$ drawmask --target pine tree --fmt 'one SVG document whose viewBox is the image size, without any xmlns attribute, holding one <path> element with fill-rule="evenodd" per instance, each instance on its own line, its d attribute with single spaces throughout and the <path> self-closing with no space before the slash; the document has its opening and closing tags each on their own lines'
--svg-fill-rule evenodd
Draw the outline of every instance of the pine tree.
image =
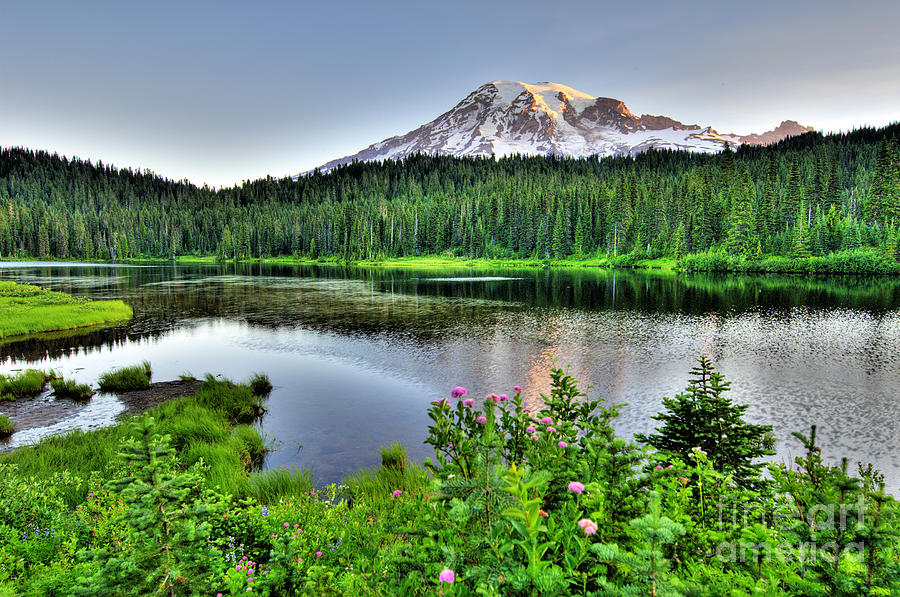
<svg viewBox="0 0 900 597">
<path fill-rule="evenodd" d="M 684 393 L 663 400 L 666 411 L 652 418 L 664 424 L 651 435 L 636 434 L 636 439 L 662 452 L 670 453 L 687 462 L 693 448 L 698 447 L 704 451 L 715 469 L 721 472 L 732 474 L 735 482 L 742 486 L 758 486 L 762 464 L 753 463 L 754 459 L 773 454 L 772 426 L 749 424 L 743 418 L 748 406 L 735 404 L 723 394 L 730 389 L 730 384 L 715 370 L 707 357 L 701 355 L 698 365 L 690 371 L 692 377 Z"/>
<path fill-rule="evenodd" d="M 142 417 L 132 424 L 134 437 L 126 441 L 119 456 L 126 470 L 125 476 L 111 483 L 120 492 L 125 505 L 122 520 L 131 530 L 128 550 L 104 551 L 88 554 L 99 566 L 93 576 L 84 579 L 75 592 L 80 596 L 115 594 L 123 587 L 129 587 L 134 594 L 160 594 L 169 595 L 194 594 L 190 587 L 210 572 L 214 558 L 206 542 L 212 527 L 204 520 L 211 512 L 208 500 L 216 497 L 200 495 L 201 480 L 195 472 L 178 472 L 176 458 L 168 436 L 158 435 L 153 417 Z"/>
</svg>

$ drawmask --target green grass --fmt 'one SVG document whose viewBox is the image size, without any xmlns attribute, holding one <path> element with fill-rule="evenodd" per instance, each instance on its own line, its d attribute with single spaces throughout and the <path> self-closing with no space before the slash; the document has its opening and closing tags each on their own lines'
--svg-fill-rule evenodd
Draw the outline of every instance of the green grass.
<svg viewBox="0 0 900 597">
<path fill-rule="evenodd" d="M 262 373 L 256 373 L 249 379 L 249 385 L 254 395 L 263 397 L 267 397 L 272 392 L 273 387 L 267 375 Z"/>
<path fill-rule="evenodd" d="M 369 469 L 364 469 L 351 474 L 343 480 L 349 499 L 354 503 L 378 504 L 393 499 L 393 492 L 399 490 L 404 492 L 421 491 L 427 487 L 431 479 L 430 473 L 420 465 L 409 465 L 405 450 L 397 441 L 379 449 L 383 463 L 380 467 Z"/>
<path fill-rule="evenodd" d="M 55 375 L 34 369 L 27 369 L 16 374 L 5 376 L 0 374 L 0 401 L 13 401 L 26 398 L 33 398 L 42 392 L 48 381 L 55 379 Z"/>
<path fill-rule="evenodd" d="M 151 368 L 149 362 L 145 361 L 141 364 L 117 369 L 102 374 L 98 380 L 99 389 L 104 392 L 124 392 L 145 389 L 150 386 Z"/>
<path fill-rule="evenodd" d="M 78 384 L 73 380 L 65 380 L 60 378 L 51 380 L 50 385 L 55 396 L 62 398 L 77 400 L 87 400 L 92 397 L 93 393 L 89 385 L 83 384 Z"/>
<path fill-rule="evenodd" d="M 311 469 L 280 468 L 249 475 L 241 484 L 240 489 L 241 495 L 252 498 L 263 504 L 272 504 L 282 500 L 303 495 L 314 490 L 313 477 Z"/>
<path fill-rule="evenodd" d="M 8 436 L 12 434 L 14 430 L 14 425 L 12 421 L 5 415 L 0 414 L 0 437 L 4 437 Z"/>
<path fill-rule="evenodd" d="M 230 417 L 228 413 L 236 414 L 243 420 L 244 413 L 253 411 L 259 406 L 259 399 L 253 395 L 248 386 L 214 379 L 208 377 L 197 393 L 204 396 L 199 401 L 197 395 L 166 402 L 142 415 L 155 417 L 160 433 L 169 435 L 183 467 L 201 463 L 207 480 L 229 493 L 241 495 L 240 490 L 257 491 L 249 482 L 255 475 L 250 471 L 261 464 L 267 449 L 263 438 L 256 430 Z M 36 445 L 22 447 L 12 452 L 0 455 L 0 463 L 16 464 L 21 475 L 45 478 L 65 472 L 76 480 L 65 488 L 64 497 L 68 504 L 80 504 L 93 481 L 115 478 L 118 465 L 115 456 L 126 439 L 131 436 L 130 417 L 126 417 L 115 425 L 87 432 L 77 431 L 45 438 Z M 227 406 L 227 410 L 216 405 L 216 401 Z M 239 407 L 243 401 L 246 408 Z"/>
<path fill-rule="evenodd" d="M 107 301 L 92 301 L 75 298 L 67 294 L 46 290 L 35 286 L 18 284 L 10 281 L 0 281 L 0 339 L 34 333 L 72 329 L 130 319 L 133 314 L 132 309 L 121 300 Z"/>
</svg>

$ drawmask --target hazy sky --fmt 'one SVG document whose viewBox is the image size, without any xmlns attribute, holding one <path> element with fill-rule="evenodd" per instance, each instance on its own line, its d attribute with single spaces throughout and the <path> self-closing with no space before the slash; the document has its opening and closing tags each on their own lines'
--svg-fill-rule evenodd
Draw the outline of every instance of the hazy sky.
<svg viewBox="0 0 900 597">
<path fill-rule="evenodd" d="M 311 168 L 432 120 L 480 85 L 491 80 L 555 81 L 594 95 L 621 98 L 633 112 L 660 114 L 734 133 L 761 132 L 788 118 L 829 131 L 900 120 L 900 3 L 896 0 L 848 2 L 789 0 L 681 2 L 530 2 L 339 1 L 297 2 L 53 2 L 0 0 L 0 145 L 44 149 L 124 166 L 148 168 L 168 177 L 219 186 L 268 175 L 279 176 Z"/>
</svg>

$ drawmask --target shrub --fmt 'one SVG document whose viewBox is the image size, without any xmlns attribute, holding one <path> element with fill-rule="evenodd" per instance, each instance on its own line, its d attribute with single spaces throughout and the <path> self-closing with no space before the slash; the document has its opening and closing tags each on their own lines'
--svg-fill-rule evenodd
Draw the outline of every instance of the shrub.
<svg viewBox="0 0 900 597">
<path fill-rule="evenodd" d="M 89 385 L 83 384 L 78 384 L 73 380 L 65 380 L 61 378 L 50 381 L 50 385 L 56 397 L 65 398 L 76 400 L 87 400 L 92 397 L 93 393 Z"/>
<path fill-rule="evenodd" d="M 141 364 L 118 369 L 102 374 L 98 380 L 99 389 L 104 392 L 125 392 L 144 389 L 150 387 L 150 374 L 149 363 L 145 361 Z"/>
</svg>

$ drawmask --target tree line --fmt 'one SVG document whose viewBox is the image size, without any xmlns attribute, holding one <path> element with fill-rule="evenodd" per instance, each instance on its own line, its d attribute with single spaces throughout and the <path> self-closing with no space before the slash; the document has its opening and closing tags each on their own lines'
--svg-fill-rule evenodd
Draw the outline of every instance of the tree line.
<svg viewBox="0 0 900 597">
<path fill-rule="evenodd" d="M 244 259 L 285 255 L 361 259 L 448 253 L 468 257 L 553 259 L 639 253 L 653 258 L 716 250 L 750 258 L 771 255 L 802 257 L 872 246 L 889 259 L 897 259 L 900 218 L 900 124 L 829 135 L 809 133 L 766 147 L 743 147 L 713 155 L 655 149 L 635 156 L 580 158 L 514 156 L 503 159 L 417 155 L 398 161 L 347 164 L 329 172 L 276 179 L 270 177 L 220 189 L 167 179 L 150 173 L 20 148 L 0 148 L 0 257 L 115 259 L 215 254 L 221 259 Z"/>
</svg>

